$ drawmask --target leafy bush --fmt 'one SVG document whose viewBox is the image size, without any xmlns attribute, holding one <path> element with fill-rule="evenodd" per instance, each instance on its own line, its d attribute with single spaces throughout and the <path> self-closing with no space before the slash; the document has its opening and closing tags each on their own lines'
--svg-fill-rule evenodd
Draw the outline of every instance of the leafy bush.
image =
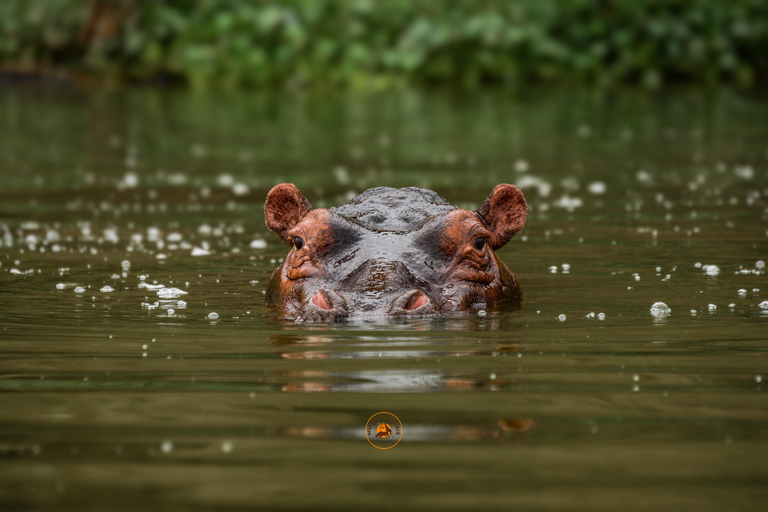
<svg viewBox="0 0 768 512">
<path fill-rule="evenodd" d="M 5 0 L 0 3 L 0 67 L 7 69 L 46 69 L 64 67 L 91 74 L 114 76 L 127 80 L 179 79 L 197 86 L 253 86 L 271 84 L 386 84 L 403 81 L 472 86 L 493 83 L 513 84 L 533 81 L 619 83 L 640 83 L 651 86 L 680 81 L 715 83 L 723 80 L 747 86 L 768 82 L 768 3 L 764 0 L 447 0 L 443 1 L 421 0 L 273 0 L 251 1 L 227 0 L 101 0 L 88 3 L 80 0 Z"/>
</svg>

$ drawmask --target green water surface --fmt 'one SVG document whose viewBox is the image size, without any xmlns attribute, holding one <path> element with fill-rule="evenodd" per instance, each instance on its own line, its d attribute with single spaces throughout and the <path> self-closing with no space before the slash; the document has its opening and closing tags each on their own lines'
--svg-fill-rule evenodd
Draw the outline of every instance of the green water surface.
<svg viewBox="0 0 768 512">
<path fill-rule="evenodd" d="M 616 510 L 761 510 L 768 498 L 768 283 L 763 262 L 768 261 L 768 101 L 727 91 L 595 94 L 588 91 L 451 94 L 411 90 L 356 94 L 204 94 L 151 90 L 112 91 L 23 88 L 0 89 L 0 510 L 421 510 L 425 509 Z M 313 325 L 282 322 L 264 300 L 267 278 L 289 248 L 264 227 L 263 201 L 270 186 L 293 181 L 316 207 L 338 205 L 371 186 L 427 186 L 463 208 L 477 208 L 497 183 L 519 184 L 530 203 L 528 227 L 499 253 L 516 274 L 526 294 L 520 311 L 393 322 L 384 319 Z M 364 425 L 378 411 L 392 412 L 403 422 L 403 440 L 391 450 L 376 450 L 365 440 Z M 655 301 L 672 309 L 667 317 L 650 314 Z M 187 293 L 164 299 L 170 287 Z"/>
</svg>

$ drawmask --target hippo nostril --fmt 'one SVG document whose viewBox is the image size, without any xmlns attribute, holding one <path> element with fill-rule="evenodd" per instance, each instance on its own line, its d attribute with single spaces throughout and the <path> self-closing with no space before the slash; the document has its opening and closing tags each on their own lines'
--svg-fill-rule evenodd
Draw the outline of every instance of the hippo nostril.
<svg viewBox="0 0 768 512">
<path fill-rule="evenodd" d="M 319 308 L 326 310 L 331 310 L 332 308 L 322 291 L 318 291 L 312 299 L 312 303 Z"/>
<path fill-rule="evenodd" d="M 389 313 L 391 316 L 410 315 L 422 315 L 435 314 L 436 310 L 434 304 L 425 293 L 420 290 L 412 290 L 398 297 L 391 305 Z"/>
<path fill-rule="evenodd" d="M 417 309 L 427 304 L 429 300 L 423 292 L 419 291 L 413 294 L 409 299 L 404 309 L 409 311 Z"/>
</svg>

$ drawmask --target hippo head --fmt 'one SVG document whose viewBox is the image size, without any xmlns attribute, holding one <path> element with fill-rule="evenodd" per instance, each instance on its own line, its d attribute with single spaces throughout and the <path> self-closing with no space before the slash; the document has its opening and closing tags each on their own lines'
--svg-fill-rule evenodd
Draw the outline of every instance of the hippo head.
<svg viewBox="0 0 768 512">
<path fill-rule="evenodd" d="M 308 321 L 326 321 L 358 316 L 438 315 L 474 308 L 485 308 L 501 302 L 517 303 L 522 295 L 516 278 L 495 253 L 526 225 L 527 205 L 522 193 L 516 186 L 499 184 L 476 212 L 457 208 L 432 191 L 413 187 L 398 189 L 383 187 L 367 190 L 340 207 L 314 209 L 293 184 L 281 184 L 270 190 L 265 205 L 266 225 L 292 247 L 282 265 L 275 270 L 268 285 L 268 301 L 282 308 L 284 318 Z"/>
</svg>

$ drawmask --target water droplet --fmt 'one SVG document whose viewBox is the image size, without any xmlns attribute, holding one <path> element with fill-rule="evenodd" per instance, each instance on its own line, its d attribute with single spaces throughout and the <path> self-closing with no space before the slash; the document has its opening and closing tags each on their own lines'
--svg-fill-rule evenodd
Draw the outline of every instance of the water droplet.
<svg viewBox="0 0 768 512">
<path fill-rule="evenodd" d="M 114 291 L 114 289 L 110 286 L 106 285 L 101 288 L 100 291 L 104 293 L 110 293 Z"/>
<path fill-rule="evenodd" d="M 216 312 L 212 312 L 208 314 L 207 318 L 213 320 L 218 319 L 219 317 L 219 316 Z"/>
<path fill-rule="evenodd" d="M 603 312 L 599 313 L 598 313 L 597 317 L 599 321 L 604 321 L 606 317 L 605 313 L 601 313 Z"/>
<path fill-rule="evenodd" d="M 222 452 L 226 453 L 230 453 L 233 449 L 233 445 L 231 441 L 224 441 L 221 446 L 221 448 Z"/>
<path fill-rule="evenodd" d="M 558 316 L 558 320 L 561 322 L 565 322 L 566 320 L 566 316 L 565 314 L 561 314 Z"/>
<path fill-rule="evenodd" d="M 163 453 L 169 453 L 173 450 L 174 446 L 172 441 L 168 440 L 164 440 L 161 444 L 160 448 Z"/>
</svg>

